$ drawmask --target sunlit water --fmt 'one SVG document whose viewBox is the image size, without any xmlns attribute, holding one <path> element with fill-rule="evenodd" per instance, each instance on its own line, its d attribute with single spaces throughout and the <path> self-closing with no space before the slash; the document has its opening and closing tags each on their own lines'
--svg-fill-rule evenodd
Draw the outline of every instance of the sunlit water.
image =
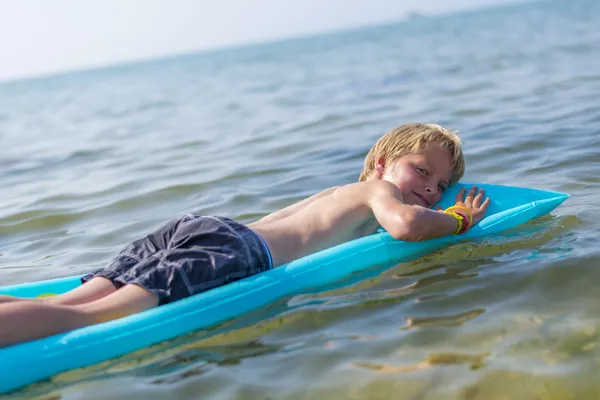
<svg viewBox="0 0 600 400">
<path fill-rule="evenodd" d="M 388 129 L 408 121 L 437 122 L 461 132 L 468 164 L 465 180 L 533 187 L 570 193 L 573 197 L 550 215 L 496 237 L 460 244 L 408 263 L 376 267 L 331 286 L 288 297 L 208 331 L 201 331 L 93 367 L 66 373 L 13 394 L 17 397 L 165 399 L 348 399 L 576 399 L 600 397 L 600 293 L 599 207 L 600 181 L 600 4 L 592 0 L 569 2 L 542 2 L 447 16 L 416 19 L 389 26 L 12 83 L 0 84 L 0 284 L 5 285 L 84 273 L 101 266 L 127 243 L 174 217 L 191 211 L 224 215 L 248 222 L 329 186 L 355 181 L 370 145 Z"/>
</svg>

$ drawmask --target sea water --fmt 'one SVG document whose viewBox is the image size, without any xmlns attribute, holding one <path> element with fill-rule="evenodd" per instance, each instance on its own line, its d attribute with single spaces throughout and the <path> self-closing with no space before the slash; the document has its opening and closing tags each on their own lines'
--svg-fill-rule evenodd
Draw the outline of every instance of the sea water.
<svg viewBox="0 0 600 400">
<path fill-rule="evenodd" d="M 505 398 L 576 399 L 600 397 L 597 371 L 600 366 L 600 248 L 599 244 L 600 142 L 600 4 L 592 0 L 536 2 L 446 15 L 416 18 L 388 25 L 18 81 L 0 83 L 0 284 L 6 285 L 85 273 L 102 266 L 127 243 L 144 235 L 170 219 L 189 212 L 218 214 L 249 222 L 327 187 L 356 181 L 368 149 L 386 130 L 410 121 L 436 122 L 461 133 L 467 162 L 466 181 L 526 186 L 571 193 L 572 198 L 550 215 L 496 237 L 460 244 L 408 263 L 375 267 L 354 279 L 286 298 L 219 326 L 25 388 L 13 396 L 154 399 L 170 398 L 243 399 L 498 399 Z"/>
</svg>

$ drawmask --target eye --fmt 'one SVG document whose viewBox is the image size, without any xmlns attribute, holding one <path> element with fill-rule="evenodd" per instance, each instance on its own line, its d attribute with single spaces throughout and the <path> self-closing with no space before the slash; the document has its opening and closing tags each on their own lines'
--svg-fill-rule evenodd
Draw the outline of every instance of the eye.
<svg viewBox="0 0 600 400">
<path fill-rule="evenodd" d="M 440 192 L 444 192 L 446 189 L 446 187 L 442 185 L 438 185 Z"/>
<path fill-rule="evenodd" d="M 419 172 L 420 173 L 424 176 L 428 176 L 428 171 L 425 169 L 420 167 L 416 167 L 416 168 Z"/>
</svg>

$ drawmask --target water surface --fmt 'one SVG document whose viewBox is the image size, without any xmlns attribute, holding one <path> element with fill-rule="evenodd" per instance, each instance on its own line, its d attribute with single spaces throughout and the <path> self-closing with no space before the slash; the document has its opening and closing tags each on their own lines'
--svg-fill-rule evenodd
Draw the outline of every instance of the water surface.
<svg viewBox="0 0 600 400">
<path fill-rule="evenodd" d="M 465 180 L 533 187 L 570 193 L 572 198 L 550 215 L 499 236 L 460 244 L 408 263 L 375 267 L 352 279 L 288 297 L 208 331 L 201 331 L 87 369 L 66 373 L 13 394 L 17 397 L 62 398 L 349 399 L 594 399 L 600 396 L 597 372 L 600 361 L 599 245 L 600 124 L 600 4 L 591 0 L 551 1 L 411 20 L 387 26 L 15 82 L 0 84 L 0 269 L 1 285 L 81 274 L 100 267 L 125 245 L 170 219 L 188 212 L 220 214 L 248 222 L 325 188 L 356 181 L 368 149 L 385 131 L 408 121 L 436 122 L 460 132 L 468 161 Z"/>
</svg>

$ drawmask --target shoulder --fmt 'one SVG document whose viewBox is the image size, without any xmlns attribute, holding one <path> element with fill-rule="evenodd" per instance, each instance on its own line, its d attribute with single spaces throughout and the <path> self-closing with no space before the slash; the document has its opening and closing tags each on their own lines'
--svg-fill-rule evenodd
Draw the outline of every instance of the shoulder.
<svg viewBox="0 0 600 400">
<path fill-rule="evenodd" d="M 375 198 L 381 199 L 382 198 L 393 198 L 402 201 L 401 191 L 393 184 L 387 181 L 381 180 L 369 180 L 371 181 L 366 181 L 354 183 L 338 187 L 335 189 L 345 196 L 349 195 L 353 197 L 360 197 L 368 201 Z"/>
<path fill-rule="evenodd" d="M 329 195 L 333 194 L 334 193 L 338 190 L 339 190 L 341 186 L 333 186 L 335 187 L 330 187 L 319 192 L 318 192 L 307 199 L 315 199 Z"/>
<path fill-rule="evenodd" d="M 359 190 L 366 191 L 367 193 L 371 193 L 378 196 L 391 196 L 396 197 L 400 196 L 400 191 L 395 185 L 390 182 L 383 180 L 369 180 L 371 181 L 359 182 L 358 185 L 360 185 Z"/>
</svg>

